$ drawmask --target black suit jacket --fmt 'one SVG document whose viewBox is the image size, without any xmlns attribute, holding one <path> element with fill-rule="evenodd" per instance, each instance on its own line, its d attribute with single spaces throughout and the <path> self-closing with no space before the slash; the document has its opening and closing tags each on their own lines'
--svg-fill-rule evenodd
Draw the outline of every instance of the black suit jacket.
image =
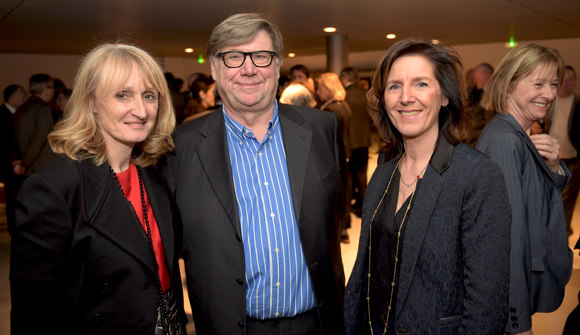
<svg viewBox="0 0 580 335">
<path fill-rule="evenodd" d="M 245 334 L 246 314 L 245 265 L 244 250 L 223 115 L 220 110 L 178 127 L 175 138 L 176 149 L 161 169 L 162 178 L 179 210 L 183 224 L 183 256 L 186 266 L 188 289 L 197 335 L 213 334 Z M 344 208 L 344 193 L 341 180 L 345 173 L 345 160 L 336 117 L 332 114 L 309 108 L 279 104 L 278 108 L 284 143 L 292 197 L 303 249 L 310 276 L 324 334 L 343 334 L 342 316 L 344 277 L 340 249 L 340 234 L 346 215 Z"/>
<path fill-rule="evenodd" d="M 370 118 L 367 109 L 367 104 L 366 91 L 361 87 L 353 83 L 346 88 L 346 97 L 345 99 L 351 109 L 350 132 L 350 140 L 351 148 L 354 149 L 366 147 L 370 147 Z"/>
<path fill-rule="evenodd" d="M 13 170 L 12 163 L 13 159 L 11 147 L 14 132 L 13 129 L 13 115 L 10 111 L 6 106 L 6 104 L 2 104 L 0 107 L 0 182 L 7 182 L 5 181 L 13 176 Z"/>
<path fill-rule="evenodd" d="M 16 212 L 17 224 L 12 236 L 10 273 L 12 306 L 11 318 L 12 334 L 36 334 L 56 332 L 63 334 L 153 334 L 156 323 L 159 292 L 155 269 L 157 264 L 151 252 L 144 231 L 111 175 L 108 165 L 97 166 L 87 160 L 76 162 L 62 156 L 41 172 L 28 178 L 18 194 Z M 169 199 L 155 177 L 152 169 L 142 168 L 142 177 L 159 229 L 165 252 L 166 262 L 179 305 L 183 305 L 180 280 Z"/>
<path fill-rule="evenodd" d="M 32 96 L 21 106 L 16 111 L 13 122 L 14 126 L 16 143 L 13 146 L 13 153 L 16 159 L 20 159 L 25 169 L 24 176 L 29 176 L 40 171 L 53 160 L 56 156 L 53 152 L 47 140 L 47 136 L 53 130 L 53 121 L 52 112 L 49 106 L 38 97 Z"/>
</svg>

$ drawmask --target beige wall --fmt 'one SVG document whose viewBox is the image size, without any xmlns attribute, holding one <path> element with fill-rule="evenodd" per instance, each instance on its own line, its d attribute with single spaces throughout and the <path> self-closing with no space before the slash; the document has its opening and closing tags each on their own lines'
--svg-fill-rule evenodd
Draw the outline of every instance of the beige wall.
<svg viewBox="0 0 580 335">
<path fill-rule="evenodd" d="M 0 54 L 0 90 L 11 84 L 18 84 L 27 88 L 28 84 L 28 78 L 32 75 L 38 73 L 45 73 L 62 80 L 70 86 L 74 77 L 75 71 L 82 56 L 76 55 L 4 54 Z M 491 43 L 488 44 L 460 45 L 455 47 L 462 57 L 466 69 L 472 68 L 482 62 L 487 62 L 495 67 L 508 50 L 503 43 Z M 160 59 L 165 72 L 172 72 L 174 76 L 186 80 L 188 75 L 195 72 L 210 74 L 210 66 L 208 61 L 202 64 L 198 63 L 197 58 L 189 57 L 166 57 Z M 546 40 L 520 42 L 521 45 L 534 42 L 549 47 L 558 49 L 567 64 L 572 65 L 580 75 L 580 38 L 570 39 Z M 368 75 L 372 69 L 384 54 L 385 50 L 368 52 L 350 53 L 349 57 L 350 65 L 360 69 L 363 74 Z M 284 58 L 281 70 L 285 75 L 294 64 L 305 64 L 314 72 L 324 72 L 326 68 L 326 55 L 321 55 L 290 58 Z M 576 88 L 576 93 L 580 94 L 580 83 Z"/>
</svg>

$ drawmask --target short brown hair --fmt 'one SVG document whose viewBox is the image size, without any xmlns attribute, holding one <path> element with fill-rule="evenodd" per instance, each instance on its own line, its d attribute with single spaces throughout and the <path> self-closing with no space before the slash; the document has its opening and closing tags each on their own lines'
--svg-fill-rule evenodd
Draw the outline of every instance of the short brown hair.
<svg viewBox="0 0 580 335">
<path fill-rule="evenodd" d="M 98 167 L 107 160 L 106 146 L 101 132 L 98 118 L 94 112 L 96 108 L 96 99 L 123 86 L 130 75 L 133 62 L 137 65 L 145 76 L 159 93 L 159 103 L 157 115 L 154 126 L 146 140 L 140 146 L 141 154 L 133 160 L 134 164 L 141 166 L 150 166 L 155 164 L 160 157 L 173 149 L 174 144 L 171 136 L 175 126 L 175 118 L 168 86 L 160 66 L 150 54 L 135 46 L 118 43 L 105 43 L 91 50 L 81 62 L 73 83 L 73 92 L 70 99 L 65 108 L 63 120 L 57 123 L 55 131 L 48 135 L 48 139 L 53 151 L 58 154 L 65 154 L 74 160 L 85 159 L 91 159 Z"/>
<path fill-rule="evenodd" d="M 240 45 L 252 41 L 260 30 L 265 31 L 270 36 L 276 56 L 277 63 L 280 64 L 282 59 L 283 47 L 282 36 L 277 26 L 261 14 L 255 13 L 241 13 L 232 15 L 215 27 L 208 41 L 207 48 L 208 57 L 213 62 L 220 51 L 227 47 Z"/>
<path fill-rule="evenodd" d="M 385 93 L 388 76 L 394 62 L 399 58 L 406 56 L 416 55 L 424 57 L 433 65 L 434 75 L 440 86 L 443 95 L 448 98 L 449 102 L 447 106 L 441 108 L 439 112 L 439 132 L 446 137 L 447 141 L 453 144 L 459 143 L 467 134 L 472 125 L 473 119 L 471 112 L 467 107 L 467 97 L 462 62 L 456 51 L 440 42 L 436 44 L 427 39 L 405 39 L 394 44 L 380 61 L 373 72 L 372 86 L 367 93 L 369 113 L 377 127 L 381 136 L 386 141 L 385 152 L 395 158 L 400 157 L 404 151 L 401 134 L 392 124 L 385 107 Z"/>
<path fill-rule="evenodd" d="M 493 110 L 504 115 L 508 113 L 506 104 L 507 94 L 512 90 L 519 80 L 527 75 L 540 64 L 546 64 L 548 67 L 545 75 L 549 74 L 554 67 L 557 71 L 558 83 L 558 88 L 561 84 L 565 71 L 564 61 L 556 49 L 547 48 L 536 44 L 531 44 L 515 48 L 507 53 L 499 64 L 487 87 L 489 88 L 485 93 L 482 99 L 482 106 L 486 109 Z M 556 94 L 556 97 L 549 107 L 545 117 L 548 118 L 556 111 L 558 98 Z"/>
</svg>

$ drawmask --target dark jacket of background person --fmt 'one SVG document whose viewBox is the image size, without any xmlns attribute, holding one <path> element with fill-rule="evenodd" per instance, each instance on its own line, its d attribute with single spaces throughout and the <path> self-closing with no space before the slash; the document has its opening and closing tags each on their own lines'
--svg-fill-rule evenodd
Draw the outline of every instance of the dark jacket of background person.
<svg viewBox="0 0 580 335">
<path fill-rule="evenodd" d="M 52 112 L 48 104 L 47 104 L 38 97 L 32 96 L 21 106 L 16 111 L 14 117 L 14 128 L 16 141 L 13 152 L 16 156 L 14 160 L 20 159 L 22 166 L 26 168 L 23 176 L 29 176 L 40 171 L 52 161 L 56 156 L 53 152 L 47 140 L 47 136 L 53 130 L 53 121 Z"/>
<path fill-rule="evenodd" d="M 512 115 L 497 114 L 485 128 L 477 144 L 477 148 L 488 155 L 500 165 L 504 175 L 513 212 L 510 296 L 509 301 L 510 312 L 508 326 L 512 333 L 531 328 L 531 315 L 536 312 L 552 312 L 560 306 L 564 296 L 564 289 L 571 275 L 573 255 L 567 244 L 561 241 L 568 241 L 561 192 L 570 177 L 570 173 L 561 160 L 559 165 L 565 172 L 564 177 L 550 170 L 529 137 Z"/>
<path fill-rule="evenodd" d="M 502 334 L 507 320 L 507 312 L 509 275 L 510 225 L 511 211 L 501 171 L 497 165 L 481 153 L 464 144 L 452 145 L 440 136 L 437 146 L 422 180 L 406 229 L 402 251 L 394 330 L 396 334 Z M 362 227 L 358 255 L 346 289 L 345 302 L 345 322 L 346 334 L 360 334 L 363 327 L 368 328 L 368 310 L 366 300 L 368 264 L 369 223 L 397 164 L 397 160 L 378 165 L 368 186 L 363 208 Z"/>
<path fill-rule="evenodd" d="M 350 134 L 351 110 L 348 104 L 344 101 L 339 101 L 333 100 L 332 102 L 324 107 L 323 111 L 331 112 L 338 116 L 339 124 L 339 129 L 344 143 L 345 153 L 345 157 L 349 158 L 351 155 L 351 139 Z"/>
<path fill-rule="evenodd" d="M 350 140 L 351 148 L 354 149 L 370 146 L 370 118 L 366 108 L 367 104 L 366 91 L 355 83 L 353 83 L 346 88 L 345 87 L 346 95 L 345 100 L 350 108 L 351 109 L 350 130 Z"/>
<path fill-rule="evenodd" d="M 131 206 L 123 196 L 111 175 L 109 166 L 105 164 L 98 167 L 89 160 L 75 162 L 63 156 L 58 158 L 43 171 L 28 178 L 17 198 L 17 233 L 13 235 L 10 270 L 12 302 L 11 326 L 13 334 L 37 334 L 48 333 L 71 334 L 155 334 L 159 293 L 155 270 L 157 263 L 150 250 L 149 244 Z M 144 185 L 158 225 L 164 248 L 167 267 L 172 281 L 171 286 L 179 304 L 183 304 L 177 254 L 175 250 L 171 208 L 165 192 L 155 178 L 152 168 L 141 168 Z M 43 217 L 44 225 L 37 225 L 38 217 Z"/>
<path fill-rule="evenodd" d="M 13 158 L 11 150 L 11 145 L 14 133 L 13 128 L 13 115 L 4 103 L 0 107 L 0 182 L 4 183 L 10 178 L 12 178 L 14 173 L 12 164 Z"/>
<path fill-rule="evenodd" d="M 161 177 L 179 209 L 183 223 L 183 257 L 186 263 L 188 290 L 197 334 L 245 334 L 246 316 L 245 260 L 244 250 L 223 114 L 220 110 L 178 127 L 175 138 L 176 150 L 161 167 Z M 279 104 L 278 108 L 280 124 L 283 136 L 293 205 L 304 255 L 309 271 L 323 334 L 343 334 L 343 312 L 344 276 L 340 250 L 340 232 L 345 221 L 344 212 L 344 190 L 341 181 L 346 173 L 345 161 L 336 116 L 310 108 Z M 197 171 L 197 176 L 191 177 L 190 171 Z"/>
</svg>

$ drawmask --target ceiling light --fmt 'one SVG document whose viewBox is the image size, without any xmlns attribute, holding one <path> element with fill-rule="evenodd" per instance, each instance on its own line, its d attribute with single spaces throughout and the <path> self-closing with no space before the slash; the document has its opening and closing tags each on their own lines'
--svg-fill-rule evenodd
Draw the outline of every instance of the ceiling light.
<svg viewBox="0 0 580 335">
<path fill-rule="evenodd" d="M 192 48 L 186 48 L 185 51 L 187 53 L 193 53 L 194 51 L 194 49 Z"/>
<path fill-rule="evenodd" d="M 337 29 L 334 27 L 328 27 L 324 28 L 324 31 L 328 33 L 331 33 L 336 31 Z"/>
<path fill-rule="evenodd" d="M 394 34 L 390 34 L 386 35 L 386 38 L 389 39 L 395 39 L 396 37 L 396 35 Z"/>
<path fill-rule="evenodd" d="M 292 58 L 296 56 L 295 53 L 290 53 L 289 52 L 288 57 Z"/>
<path fill-rule="evenodd" d="M 436 39 L 432 39 L 431 41 L 432 43 L 437 45 L 438 43 L 439 45 L 440 41 Z"/>
</svg>

